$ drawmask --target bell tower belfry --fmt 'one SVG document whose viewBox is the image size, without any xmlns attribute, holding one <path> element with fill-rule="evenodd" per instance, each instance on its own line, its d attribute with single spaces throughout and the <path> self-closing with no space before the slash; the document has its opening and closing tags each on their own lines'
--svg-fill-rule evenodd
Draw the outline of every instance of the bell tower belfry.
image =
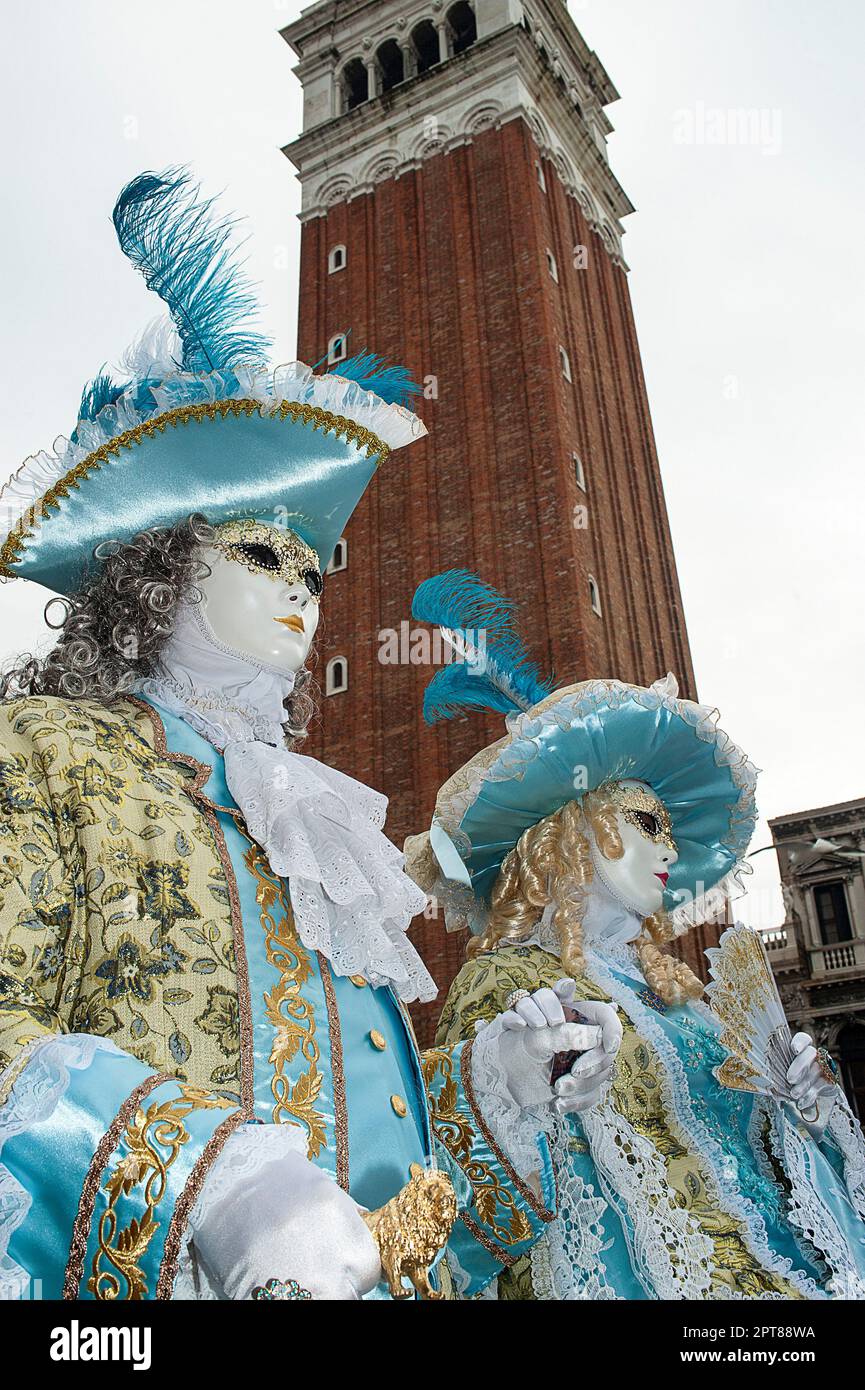
<svg viewBox="0 0 865 1390">
<path fill-rule="evenodd" d="M 479 747 L 501 735 L 500 721 L 486 715 L 427 730 L 419 711 L 429 675 L 404 629 L 416 583 L 442 569 L 467 566 L 514 598 L 536 660 L 562 684 L 600 675 L 648 684 L 672 670 L 684 695 L 695 696 L 692 665 L 623 254 L 623 220 L 634 209 L 607 162 L 608 108 L 619 94 L 560 0 L 318 0 L 282 31 L 295 53 L 304 95 L 303 133 L 285 148 L 303 187 L 298 355 L 308 363 L 369 348 L 409 367 L 425 390 L 419 407 L 431 436 L 385 466 L 351 521 L 328 583 L 319 648 L 323 719 L 309 750 L 385 791 L 391 799 L 389 832 L 395 841 L 428 826 L 437 787 Z M 463 943 L 447 940 L 438 922 L 413 929 L 443 990 L 461 962 Z M 397 663 L 384 657 L 402 631 Z"/>
</svg>

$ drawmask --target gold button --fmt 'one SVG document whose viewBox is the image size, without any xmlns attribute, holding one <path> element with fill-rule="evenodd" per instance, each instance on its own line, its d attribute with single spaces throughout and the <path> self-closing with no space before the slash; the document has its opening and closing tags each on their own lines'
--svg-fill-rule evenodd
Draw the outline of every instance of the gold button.
<svg viewBox="0 0 865 1390">
<path fill-rule="evenodd" d="M 387 1046 L 387 1041 L 380 1031 L 374 1029 L 369 1032 L 369 1039 L 372 1044 L 377 1050 L 382 1051 L 386 1050 Z"/>
<path fill-rule="evenodd" d="M 352 984 L 359 988 L 362 988 L 366 986 L 368 982 L 362 975 L 352 975 L 348 977 Z"/>
<path fill-rule="evenodd" d="M 407 1116 L 408 1108 L 406 1102 L 400 1095 L 391 1095 L 391 1104 L 393 1109 L 398 1116 L 403 1117 Z"/>
</svg>

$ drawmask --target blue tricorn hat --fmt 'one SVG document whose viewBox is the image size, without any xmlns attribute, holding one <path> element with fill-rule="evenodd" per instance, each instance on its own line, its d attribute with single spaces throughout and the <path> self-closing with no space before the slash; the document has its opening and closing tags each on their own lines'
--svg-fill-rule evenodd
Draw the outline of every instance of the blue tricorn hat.
<svg viewBox="0 0 865 1390">
<path fill-rule="evenodd" d="M 442 896 L 449 926 L 483 931 L 491 892 L 503 861 L 526 830 L 585 793 L 611 781 L 634 779 L 648 784 L 668 809 L 679 854 L 666 886 L 665 906 L 678 933 L 714 914 L 750 868 L 745 857 L 756 822 L 755 792 L 757 769 L 718 726 L 718 711 L 678 697 L 677 683 L 671 674 L 647 689 L 617 680 L 593 680 L 556 690 L 540 679 L 515 628 L 511 602 L 467 571 L 453 570 L 425 581 L 415 593 L 412 610 L 415 618 L 438 625 L 458 658 L 436 672 L 425 693 L 424 714 L 430 724 L 480 706 L 506 714 L 506 735 L 468 760 L 440 789 L 429 835 L 412 837 L 406 846 L 407 867 L 420 884 Z"/>
<path fill-rule="evenodd" d="M 84 391 L 79 419 L 70 437 L 26 461 L 0 493 L 0 577 L 26 577 L 64 594 L 76 590 L 100 543 L 127 540 L 146 528 L 172 525 L 193 513 L 203 513 L 212 524 L 250 517 L 295 530 L 317 553 L 324 570 L 350 516 L 388 452 L 423 436 L 427 429 L 405 405 L 418 390 L 406 370 L 366 353 L 340 364 L 338 373 L 317 374 L 300 362 L 272 370 L 267 365 L 268 340 L 248 326 L 257 304 L 231 247 L 232 221 L 214 215 L 213 200 L 202 199 L 187 170 L 138 175 L 121 193 L 112 213 L 120 247 L 167 306 L 171 321 L 144 336 L 127 358 L 126 379 L 116 380 L 103 371 Z"/>
</svg>

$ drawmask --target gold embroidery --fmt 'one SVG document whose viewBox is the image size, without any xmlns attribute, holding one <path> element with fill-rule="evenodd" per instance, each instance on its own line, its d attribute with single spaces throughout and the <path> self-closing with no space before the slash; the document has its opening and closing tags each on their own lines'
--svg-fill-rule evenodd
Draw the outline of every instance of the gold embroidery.
<svg viewBox="0 0 865 1390">
<path fill-rule="evenodd" d="M 87 1288 L 97 1301 L 140 1300 L 147 1297 L 148 1285 L 141 1264 L 160 1223 L 155 1219 L 157 1210 L 165 1195 L 168 1171 L 190 1136 L 183 1121 L 193 1111 L 204 1109 L 234 1109 L 233 1103 L 179 1082 L 180 1097 L 159 1103 L 155 1102 L 145 1111 L 139 1107 L 123 1135 L 128 1151 L 118 1161 L 104 1188 L 109 1204 L 98 1223 L 98 1244 Z M 118 1200 L 143 1184 L 144 1212 L 119 1231 L 116 1209 Z"/>
<path fill-rule="evenodd" d="M 459 1164 L 472 1186 L 478 1218 L 504 1247 L 517 1244 L 531 1238 L 532 1230 L 529 1220 L 517 1203 L 514 1192 L 504 1185 L 490 1166 L 479 1159 L 471 1159 L 475 1135 L 468 1118 L 457 1110 L 458 1088 L 453 1075 L 454 1058 L 448 1050 L 436 1049 L 423 1054 L 422 1061 L 424 1078 L 428 1091 L 432 1126 L 439 1140 Z M 430 1088 L 439 1070 L 444 1081 L 437 1094 L 433 1095 Z"/>
<path fill-rule="evenodd" d="M 243 1111 L 238 1111 L 220 1123 L 203 1148 L 192 1172 L 175 1204 L 164 1245 L 161 1265 L 156 1287 L 155 1296 L 157 1300 L 171 1299 L 183 1240 L 190 1212 L 200 1192 L 206 1177 L 227 1140 L 248 1118 Z"/>
<path fill-rule="evenodd" d="M 251 416 L 262 412 L 261 403 L 250 398 L 193 404 L 177 407 L 131 428 L 100 446 L 76 464 L 23 514 L 0 548 L 0 575 L 15 577 L 11 566 L 21 561 L 26 540 L 32 539 L 43 515 L 49 510 L 59 510 L 61 501 L 107 461 L 118 458 L 122 450 L 130 449 L 167 428 L 231 416 Z M 281 420 L 288 418 L 337 435 L 356 444 L 381 466 L 389 456 L 390 448 L 371 431 L 346 418 L 312 405 L 283 400 L 271 415 Z"/>
<path fill-rule="evenodd" d="M 260 907 L 268 962 L 280 973 L 279 982 L 264 996 L 266 1015 L 276 1031 L 269 1061 L 274 1067 L 271 1089 L 275 1103 L 271 1118 L 275 1124 L 294 1120 L 305 1127 L 308 1137 L 308 1158 L 315 1159 L 326 1144 L 325 1121 L 314 1105 L 322 1088 L 323 1075 L 318 1066 L 320 1050 L 315 1037 L 316 1027 L 314 1009 L 301 993 L 301 987 L 313 974 L 312 964 L 297 935 L 287 885 L 272 872 L 262 849 L 253 842 L 245 857 L 245 863 L 257 882 L 256 897 Z M 292 1084 L 284 1069 L 299 1053 L 308 1065 Z"/>
<path fill-rule="evenodd" d="M 148 1078 L 132 1091 L 123 1104 L 98 1145 L 84 1183 L 74 1225 L 64 1282 L 63 1300 L 78 1300 L 79 1288 L 83 1275 L 87 1248 L 96 1200 L 102 1181 L 104 1171 L 111 1155 L 117 1147 L 121 1133 L 130 1122 L 131 1117 L 139 1112 L 141 1103 L 150 1091 L 170 1080 L 170 1076 L 157 1073 Z"/>
<path fill-rule="evenodd" d="M 741 1224 L 724 1210 L 721 1197 L 710 1174 L 697 1156 L 686 1147 L 665 1101 L 661 1085 L 661 1068 L 653 1049 L 637 1034 L 632 1022 L 625 1018 L 623 1040 L 617 1061 L 617 1073 L 612 1089 L 612 1098 L 617 1110 L 624 1115 L 637 1133 L 651 1141 L 664 1160 L 669 1184 L 682 1206 L 686 1208 L 713 1242 L 714 1251 L 712 1283 L 715 1290 L 731 1289 L 747 1297 L 758 1297 L 767 1293 L 781 1294 L 784 1298 L 796 1298 L 796 1292 L 780 1276 L 764 1268 L 749 1248 Z"/>
</svg>

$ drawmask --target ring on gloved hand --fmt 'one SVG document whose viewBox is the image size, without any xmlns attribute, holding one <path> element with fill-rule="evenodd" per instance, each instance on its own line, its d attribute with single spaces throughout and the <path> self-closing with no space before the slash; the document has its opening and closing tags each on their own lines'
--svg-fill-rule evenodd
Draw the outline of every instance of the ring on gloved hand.
<svg viewBox="0 0 865 1390">
<path fill-rule="evenodd" d="M 308 1301 L 312 1299 L 311 1293 L 292 1279 L 283 1281 L 274 1278 L 268 1281 L 266 1285 L 254 1288 L 251 1295 L 252 1300 L 265 1301 Z"/>
<path fill-rule="evenodd" d="M 515 1008 L 517 1003 L 522 1000 L 530 997 L 530 993 L 527 989 L 521 988 L 513 990 L 507 997 L 505 1003 L 506 1010 L 511 1010 Z"/>
<path fill-rule="evenodd" d="M 828 1084 L 833 1085 L 838 1084 L 838 1071 L 836 1063 L 826 1048 L 821 1046 L 817 1049 L 816 1056 L 817 1065 L 821 1075 Z"/>
</svg>

